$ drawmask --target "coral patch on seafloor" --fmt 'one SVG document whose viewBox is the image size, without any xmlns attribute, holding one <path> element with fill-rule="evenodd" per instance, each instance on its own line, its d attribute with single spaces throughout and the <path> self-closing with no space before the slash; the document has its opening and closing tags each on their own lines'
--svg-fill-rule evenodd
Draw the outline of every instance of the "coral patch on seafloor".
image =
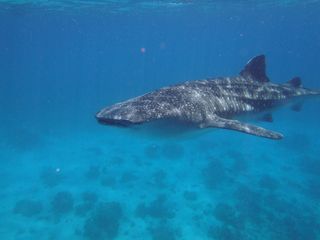
<svg viewBox="0 0 320 240">
<path fill-rule="evenodd" d="M 214 209 L 213 213 L 215 218 L 226 225 L 233 226 L 239 228 L 241 223 L 234 208 L 228 204 L 224 203 L 218 203 Z"/>
<path fill-rule="evenodd" d="M 196 192 L 192 191 L 184 191 L 183 196 L 186 200 L 191 201 L 196 201 L 198 198 L 198 196 Z"/>
<path fill-rule="evenodd" d="M 100 182 L 102 186 L 114 188 L 116 186 L 117 182 L 117 181 L 114 177 L 110 176 L 105 176 L 101 178 Z"/>
<path fill-rule="evenodd" d="M 226 225 L 221 225 L 223 226 L 211 226 L 208 231 L 208 236 L 210 239 L 219 240 L 242 240 L 244 239 L 240 232 L 235 229 L 231 227 Z"/>
<path fill-rule="evenodd" d="M 30 200 L 26 199 L 24 199 L 17 202 L 16 203 L 14 208 L 13 211 L 15 214 L 19 214 L 25 217 L 32 217 L 37 215 L 40 214 L 43 208 L 42 203 L 39 201 Z"/>
<path fill-rule="evenodd" d="M 96 193 L 88 191 L 86 191 L 82 193 L 82 198 L 83 202 L 76 206 L 75 207 L 74 211 L 77 216 L 83 217 L 87 215 L 94 207 L 96 204 L 98 200 L 98 196 Z"/>
<path fill-rule="evenodd" d="M 264 189 L 271 191 L 272 191 L 276 190 L 279 186 L 279 182 L 274 178 L 269 175 L 264 175 L 260 178 L 259 182 L 259 186 Z"/>
<path fill-rule="evenodd" d="M 61 215 L 66 214 L 72 211 L 73 209 L 74 203 L 74 199 L 71 193 L 66 191 L 63 191 L 56 193 L 51 203 L 51 206 L 54 214 L 57 215 Z"/>
<path fill-rule="evenodd" d="M 204 182 L 205 186 L 209 189 L 213 189 L 221 185 L 227 178 L 227 173 L 225 168 L 221 161 L 217 159 L 212 159 L 202 171 L 202 175 Z"/>
<path fill-rule="evenodd" d="M 82 193 L 82 198 L 84 202 L 91 203 L 93 204 L 97 202 L 98 198 L 98 195 L 96 193 L 88 191 L 86 191 Z"/>
<path fill-rule="evenodd" d="M 85 221 L 83 228 L 83 235 L 86 239 L 95 240 L 100 240 L 113 239 L 117 237 L 119 231 L 120 225 L 120 221 L 123 216 L 123 212 L 120 203 L 116 202 L 108 202 L 99 204 L 93 212 Z"/>
<path fill-rule="evenodd" d="M 123 173 L 120 179 L 120 182 L 124 184 L 131 183 L 139 179 L 137 175 L 135 173 L 128 171 L 127 171 Z"/>
<path fill-rule="evenodd" d="M 173 240 L 178 239 L 176 238 L 180 236 L 180 231 L 164 223 L 160 223 L 160 224 L 154 227 L 150 227 L 149 230 L 152 240 Z"/>
<path fill-rule="evenodd" d="M 141 203 L 137 206 L 136 211 L 136 216 L 142 218 L 149 217 L 157 219 L 170 219 L 174 217 L 175 215 L 174 211 L 171 205 L 167 203 L 166 196 L 164 195 L 159 195 L 155 200 L 151 202 L 147 206 L 145 203 Z"/>
<path fill-rule="evenodd" d="M 82 203 L 80 204 L 76 206 L 75 205 L 74 211 L 75 215 L 80 216 L 78 217 L 83 217 L 87 215 L 89 211 L 91 211 L 93 209 L 94 205 L 89 203 Z"/>
<path fill-rule="evenodd" d="M 155 187 L 159 189 L 165 188 L 167 187 L 166 178 L 167 180 L 167 175 L 165 171 L 163 170 L 156 170 L 153 174 L 151 178 L 151 182 Z"/>
</svg>

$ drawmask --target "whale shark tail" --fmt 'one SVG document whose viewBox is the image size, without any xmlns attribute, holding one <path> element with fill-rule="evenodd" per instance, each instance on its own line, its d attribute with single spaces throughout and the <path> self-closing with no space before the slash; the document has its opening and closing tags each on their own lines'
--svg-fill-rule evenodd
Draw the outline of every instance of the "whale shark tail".
<svg viewBox="0 0 320 240">
<path fill-rule="evenodd" d="M 320 95 L 320 89 L 315 90 L 303 87 L 302 81 L 300 77 L 294 77 L 290 80 L 288 81 L 283 85 L 286 85 L 296 89 L 302 88 L 301 89 L 305 90 L 304 91 L 303 95 L 310 96 L 316 96 Z"/>
</svg>

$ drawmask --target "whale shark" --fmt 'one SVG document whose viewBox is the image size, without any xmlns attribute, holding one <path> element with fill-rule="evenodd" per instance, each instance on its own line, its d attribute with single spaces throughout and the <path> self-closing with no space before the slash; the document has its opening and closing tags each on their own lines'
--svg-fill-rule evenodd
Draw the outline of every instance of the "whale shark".
<svg viewBox="0 0 320 240">
<path fill-rule="evenodd" d="M 272 122 L 272 111 L 280 106 L 291 104 L 292 110 L 299 111 L 302 102 L 307 96 L 320 96 L 320 91 L 310 89 L 303 87 L 300 77 L 294 77 L 289 81 L 282 84 L 272 83 L 266 74 L 266 70 L 265 55 L 259 55 L 247 61 L 247 63 L 237 76 L 227 77 L 216 77 L 199 80 L 187 81 L 183 83 L 161 88 L 145 94 L 104 108 L 98 112 L 95 116 L 99 123 L 114 126 L 127 127 L 161 121 L 174 121 L 177 125 L 186 124 L 200 129 L 209 128 L 219 128 L 233 130 L 248 134 L 271 139 L 279 139 L 283 138 L 283 134 L 249 123 L 241 121 L 249 116 L 258 116 L 262 120 Z"/>
</svg>

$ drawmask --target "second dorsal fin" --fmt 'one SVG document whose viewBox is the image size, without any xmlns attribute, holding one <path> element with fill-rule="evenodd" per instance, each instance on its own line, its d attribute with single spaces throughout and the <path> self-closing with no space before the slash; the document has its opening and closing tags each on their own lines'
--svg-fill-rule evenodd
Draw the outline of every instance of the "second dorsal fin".
<svg viewBox="0 0 320 240">
<path fill-rule="evenodd" d="M 301 77 L 295 77 L 293 78 L 287 82 L 288 84 L 292 86 L 297 88 L 302 86 L 302 82 L 300 78 Z"/>
<path fill-rule="evenodd" d="M 262 83 L 267 82 L 269 82 L 269 78 L 267 77 L 266 72 L 265 55 L 259 55 L 249 60 L 247 64 L 246 64 L 244 68 L 240 73 L 241 76 L 245 78 L 249 78 L 250 80 L 257 81 Z"/>
</svg>

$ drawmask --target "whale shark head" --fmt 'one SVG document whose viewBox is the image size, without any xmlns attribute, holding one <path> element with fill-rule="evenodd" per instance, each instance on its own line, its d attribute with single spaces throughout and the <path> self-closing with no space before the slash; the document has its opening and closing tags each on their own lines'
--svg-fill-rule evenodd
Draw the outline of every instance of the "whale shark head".
<svg viewBox="0 0 320 240">
<path fill-rule="evenodd" d="M 95 116 L 98 122 L 105 125 L 109 125 L 121 127 L 128 127 L 134 124 L 135 124 L 131 119 L 124 114 L 123 114 L 115 109 L 111 108 L 107 109 L 103 109 L 96 114 Z"/>
<path fill-rule="evenodd" d="M 105 125 L 109 125 L 121 127 L 128 127 L 133 125 L 137 125 L 141 123 L 146 121 L 147 115 L 148 113 L 143 105 L 144 104 L 139 105 L 134 102 L 135 101 L 129 100 L 124 102 L 115 104 L 109 107 L 107 107 L 99 111 L 95 116 L 98 122 Z"/>
</svg>

